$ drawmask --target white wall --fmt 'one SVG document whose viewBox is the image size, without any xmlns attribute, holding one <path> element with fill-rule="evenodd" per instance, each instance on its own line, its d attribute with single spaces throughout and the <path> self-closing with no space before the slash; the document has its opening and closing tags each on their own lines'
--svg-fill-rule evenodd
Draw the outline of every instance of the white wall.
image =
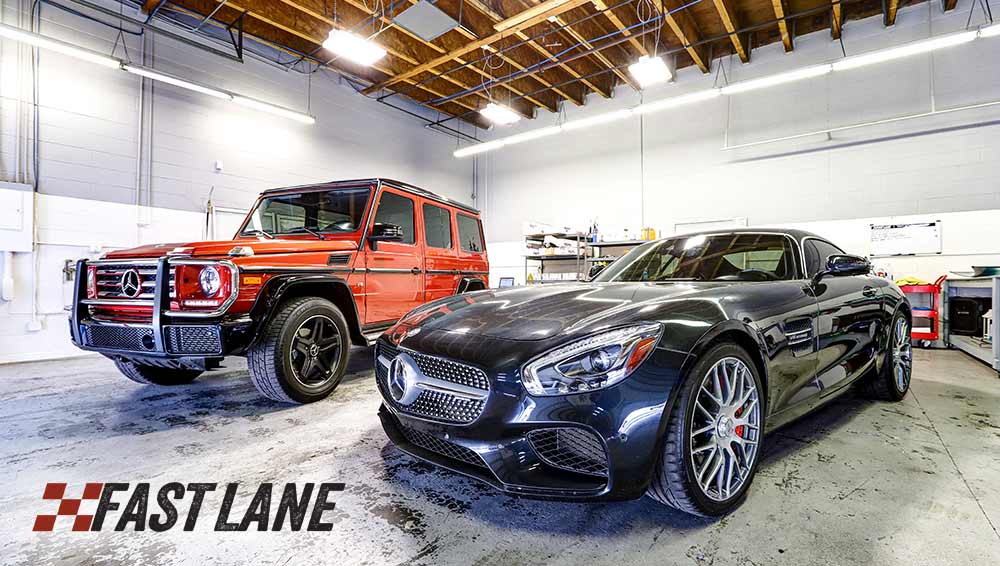
<svg viewBox="0 0 1000 566">
<path fill-rule="evenodd" d="M 751 225 L 790 223 L 1000 208 L 1000 106 L 833 134 L 739 150 L 722 151 L 725 142 L 737 144 L 930 110 L 932 85 L 937 109 L 1000 99 L 1000 38 L 984 39 L 936 53 L 705 102 L 680 109 L 630 119 L 508 147 L 478 158 L 488 173 L 488 206 L 491 216 L 506 220 L 487 224 L 489 242 L 519 241 L 523 219 L 585 227 L 595 218 L 603 230 L 637 229 L 644 224 L 669 233 L 676 223 L 698 219 L 746 217 Z M 960 0 L 957 10 L 942 15 L 939 3 L 931 2 L 900 10 L 895 27 L 885 30 L 878 17 L 845 25 L 844 48 L 851 55 L 964 28 L 971 0 Z M 754 50 L 750 64 L 727 61 L 724 69 L 733 82 L 841 58 L 841 47 L 824 31 L 797 38 L 794 53 L 785 54 L 780 43 Z M 717 79 L 691 68 L 682 70 L 675 83 L 648 89 L 645 102 L 707 88 Z M 584 109 L 567 107 L 567 118 L 636 105 L 641 97 L 621 90 L 613 101 L 592 100 Z M 551 124 L 547 117 L 495 134 L 506 135 Z M 491 255 L 496 266 L 520 262 Z M 983 23 L 977 8 L 972 25 Z M 996 241 L 995 231 L 981 236 Z"/>
<path fill-rule="evenodd" d="M 331 75 L 319 73 L 309 79 L 250 58 L 242 65 L 160 37 L 151 36 L 146 42 L 146 64 L 157 69 L 313 114 L 317 124 L 308 126 L 158 83 L 146 91 L 148 117 L 141 147 L 147 159 L 139 182 L 139 77 L 42 51 L 38 71 L 39 159 L 36 253 L 14 253 L 13 266 L 1 265 L 0 269 L 15 274 L 15 301 L 0 301 L 0 362 L 18 359 L 37 359 L 71 353 L 62 306 L 68 288 L 62 280 L 63 260 L 97 255 L 99 250 L 157 241 L 201 240 L 207 196 L 214 186 L 214 205 L 245 210 L 263 188 L 327 180 L 382 176 L 410 182 L 464 202 L 472 202 L 473 163 L 451 159 L 455 140 L 424 128 L 418 120 L 363 97 Z M 30 181 L 30 163 L 23 154 L 30 149 L 30 121 L 18 123 L 18 109 L 27 116 L 31 109 L 31 75 L 14 42 L 0 42 L 0 181 Z M 116 31 L 43 5 L 41 33 L 110 54 Z M 3 23 L 18 25 L 18 1 L 4 0 Z M 126 36 L 132 61 L 141 61 L 143 48 L 136 37 Z M 37 295 L 38 331 L 26 330 L 32 319 L 32 295 Z M 32 272 L 38 272 L 38 292 L 32 292 Z M 215 172 L 215 161 L 222 161 L 223 171 Z M 134 207 L 137 198 L 149 209 Z"/>
</svg>

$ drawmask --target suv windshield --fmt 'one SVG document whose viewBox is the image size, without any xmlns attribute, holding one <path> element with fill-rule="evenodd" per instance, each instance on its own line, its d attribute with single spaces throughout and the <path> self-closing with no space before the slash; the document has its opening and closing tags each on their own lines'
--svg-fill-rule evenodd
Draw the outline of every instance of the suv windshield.
<svg viewBox="0 0 1000 566">
<path fill-rule="evenodd" d="M 370 194 L 370 188 L 353 188 L 324 191 L 308 191 L 300 193 L 278 195 L 264 198 L 251 214 L 240 235 L 251 236 L 260 234 L 273 235 L 314 232 L 319 233 L 335 233 L 354 232 L 360 227 Z"/>
<path fill-rule="evenodd" d="M 703 281 L 758 281 L 787 280 L 795 278 L 795 267 L 794 254 L 789 239 L 780 235 L 758 234 L 714 234 L 674 238 L 639 246 L 621 258 L 594 279 L 600 282 L 692 280 Z"/>
</svg>

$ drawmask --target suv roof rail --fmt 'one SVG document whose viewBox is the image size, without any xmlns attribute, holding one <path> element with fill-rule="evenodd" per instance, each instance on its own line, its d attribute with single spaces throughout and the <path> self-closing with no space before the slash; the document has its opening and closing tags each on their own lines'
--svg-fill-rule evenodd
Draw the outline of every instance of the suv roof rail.
<svg viewBox="0 0 1000 566">
<path fill-rule="evenodd" d="M 265 190 L 260 194 L 267 195 L 278 193 L 311 190 L 323 190 L 336 188 L 369 185 L 384 185 L 408 191 L 419 195 L 478 215 L 479 210 L 465 204 L 410 184 L 388 178 L 369 178 L 367 179 L 359 179 L 335 181 L 294 186 L 273 188 Z"/>
</svg>

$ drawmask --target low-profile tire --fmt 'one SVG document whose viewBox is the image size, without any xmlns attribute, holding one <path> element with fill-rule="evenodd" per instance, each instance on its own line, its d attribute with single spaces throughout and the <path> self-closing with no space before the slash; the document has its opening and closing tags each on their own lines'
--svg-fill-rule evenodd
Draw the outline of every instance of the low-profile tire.
<svg viewBox="0 0 1000 566">
<path fill-rule="evenodd" d="M 113 359 L 115 365 L 122 374 L 129 379 L 140 384 L 169 386 L 189 384 L 204 372 L 202 370 L 180 369 L 143 365 L 123 359 Z"/>
<path fill-rule="evenodd" d="M 884 356 L 881 367 L 873 368 L 870 374 L 862 382 L 862 388 L 866 396 L 876 399 L 895 402 L 903 399 L 908 391 L 912 375 L 912 344 L 909 320 L 904 312 L 896 312 L 888 329 L 888 333 Z"/>
<path fill-rule="evenodd" d="M 270 399 L 281 402 L 302 404 L 323 400 L 338 386 L 346 371 L 349 352 L 349 335 L 346 321 L 340 310 L 332 302 L 316 297 L 303 297 L 287 301 L 278 307 L 278 311 L 262 331 L 261 335 L 247 353 L 248 367 L 252 382 L 261 394 Z"/>
<path fill-rule="evenodd" d="M 708 517 L 720 516 L 732 510 L 742 502 L 755 474 L 762 446 L 764 415 L 764 392 L 758 371 L 749 354 L 741 347 L 732 343 L 720 343 L 710 348 L 692 367 L 670 412 L 659 460 L 647 493 L 654 500 L 691 514 Z"/>
</svg>

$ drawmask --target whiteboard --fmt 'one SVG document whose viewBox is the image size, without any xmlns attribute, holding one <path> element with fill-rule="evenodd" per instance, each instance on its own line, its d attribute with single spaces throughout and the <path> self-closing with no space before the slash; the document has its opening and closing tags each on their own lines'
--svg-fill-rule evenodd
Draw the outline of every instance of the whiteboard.
<svg viewBox="0 0 1000 566">
<path fill-rule="evenodd" d="M 909 255 L 918 254 L 938 254 L 942 253 L 941 234 L 941 220 L 936 221 L 887 224 L 870 224 L 871 256 Z"/>
</svg>

